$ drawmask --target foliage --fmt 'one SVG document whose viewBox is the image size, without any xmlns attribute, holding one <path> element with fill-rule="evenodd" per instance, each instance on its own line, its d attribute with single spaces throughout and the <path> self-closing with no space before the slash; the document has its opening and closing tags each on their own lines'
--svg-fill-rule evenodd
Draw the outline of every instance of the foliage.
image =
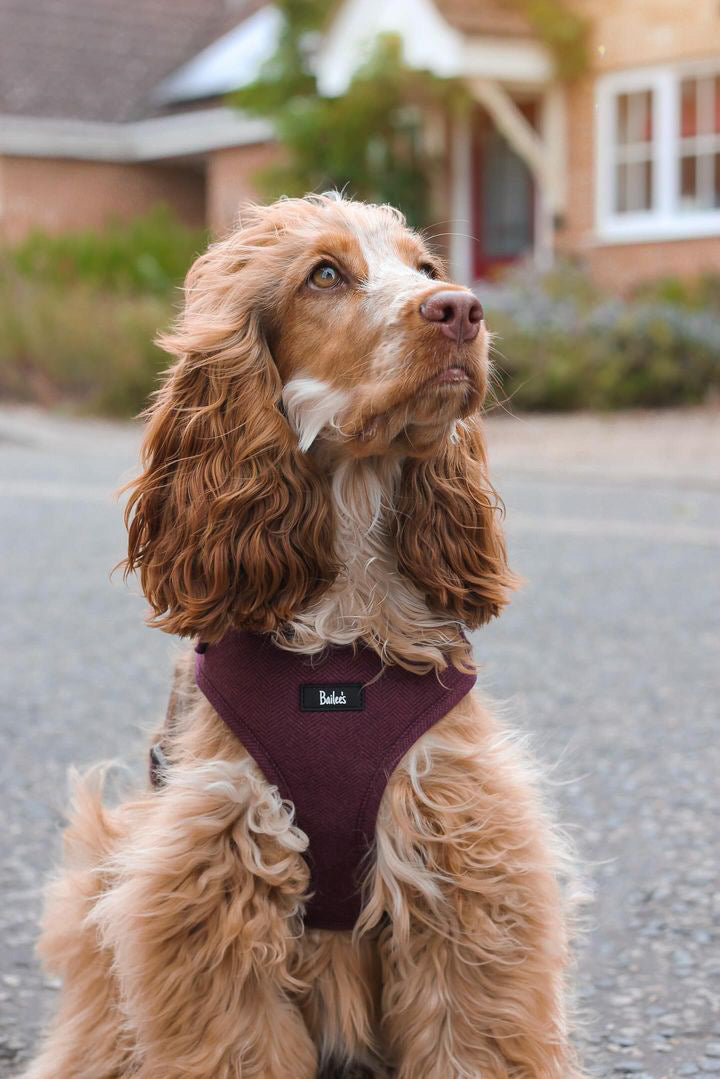
<svg viewBox="0 0 720 1079">
<path fill-rule="evenodd" d="M 168 358 L 152 343 L 157 332 L 171 321 L 175 292 L 196 253 L 206 245 L 205 233 L 182 226 L 162 207 L 129 222 L 111 224 L 105 230 L 49 235 L 35 231 L 18 247 L 0 254 L 0 396 L 52 405 L 66 401 L 89 411 L 121 416 L 135 414 L 143 408 Z"/>
<path fill-rule="evenodd" d="M 720 314 L 720 274 L 713 272 L 706 272 L 690 278 L 664 277 L 640 286 L 635 292 L 635 298 L 651 302 L 664 302 L 688 309 L 710 311 Z"/>
<path fill-rule="evenodd" d="M 327 99 L 316 94 L 313 81 L 303 81 L 294 69 L 270 87 L 265 81 L 237 92 L 236 103 L 249 111 L 271 115 L 279 141 L 286 151 L 284 159 L 264 171 L 259 177 L 266 196 L 301 195 L 311 190 L 348 189 L 353 195 L 374 202 L 388 202 L 401 208 L 412 225 L 421 226 L 428 222 L 428 201 L 432 170 L 436 163 L 429 159 L 421 146 L 417 107 L 448 100 L 449 88 L 427 74 L 412 71 L 403 64 L 397 40 L 390 37 L 380 38 L 370 60 L 358 70 L 346 95 Z M 279 91 L 283 104 L 276 100 Z"/>
<path fill-rule="evenodd" d="M 66 402 L 87 411 L 120 416 L 134 415 L 143 408 L 168 358 L 153 343 L 154 335 L 173 317 L 170 297 L 102 291 L 88 282 L 76 281 L 64 287 L 20 273 L 8 258 L 0 262 L 0 396 L 14 400 L 29 401 L 48 406 Z"/>
<path fill-rule="evenodd" d="M 720 310 L 690 310 L 664 300 L 646 299 L 627 301 L 601 293 L 575 268 L 565 267 L 543 278 L 526 271 L 514 274 L 500 284 L 484 289 L 483 301 L 494 340 L 496 396 L 519 409 L 566 410 L 672 406 L 700 402 L 720 393 Z"/>
<path fill-rule="evenodd" d="M 34 230 L 12 253 L 12 258 L 19 272 L 36 281 L 43 280 L 58 286 L 81 281 L 101 288 L 135 290 L 163 295 L 174 285 L 179 283 L 196 254 L 206 245 L 207 237 L 203 230 L 187 228 L 175 219 L 167 208 L 160 206 L 130 221 L 116 221 L 101 230 L 88 230 L 52 235 Z"/>
</svg>

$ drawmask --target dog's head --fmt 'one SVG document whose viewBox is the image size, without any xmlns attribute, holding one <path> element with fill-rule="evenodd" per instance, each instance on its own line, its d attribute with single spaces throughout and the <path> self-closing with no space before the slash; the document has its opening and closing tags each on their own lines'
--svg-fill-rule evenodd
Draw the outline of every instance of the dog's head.
<svg viewBox="0 0 720 1079">
<path fill-rule="evenodd" d="M 161 342 L 177 359 L 151 407 L 144 449 L 145 471 L 135 485 L 128 505 L 129 547 L 127 570 L 138 569 L 157 624 L 170 632 L 216 640 L 231 626 L 273 631 L 323 594 L 337 576 L 330 477 L 340 461 L 393 455 L 401 463 L 402 477 L 387 527 L 400 570 L 420 588 L 432 608 L 473 627 L 499 611 L 510 583 L 477 417 L 486 389 L 488 340 L 480 305 L 471 292 L 446 281 L 443 266 L 393 210 L 324 195 L 249 208 L 239 228 L 199 257 L 187 275 L 185 307 L 175 330 Z"/>
</svg>

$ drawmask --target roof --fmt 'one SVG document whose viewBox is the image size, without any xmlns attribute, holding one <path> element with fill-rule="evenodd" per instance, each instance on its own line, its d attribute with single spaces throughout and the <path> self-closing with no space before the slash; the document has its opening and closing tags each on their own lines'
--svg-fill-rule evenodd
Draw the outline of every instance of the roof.
<svg viewBox="0 0 720 1079">
<path fill-rule="evenodd" d="M 466 34 L 473 35 L 504 36 L 535 36 L 528 21 L 521 12 L 506 0 L 433 0 L 436 8 L 451 25 Z"/>
<path fill-rule="evenodd" d="M 176 104 L 219 96 L 252 82 L 259 74 L 263 64 L 275 54 L 284 22 L 280 9 L 271 3 L 260 8 L 220 38 L 212 43 L 160 83 L 153 92 L 153 98 L 159 102 Z"/>
<path fill-rule="evenodd" d="M 0 7 L 0 115 L 116 122 L 137 121 L 158 111 L 152 92 L 158 83 L 258 8 L 257 0 L 2 0 Z"/>
</svg>

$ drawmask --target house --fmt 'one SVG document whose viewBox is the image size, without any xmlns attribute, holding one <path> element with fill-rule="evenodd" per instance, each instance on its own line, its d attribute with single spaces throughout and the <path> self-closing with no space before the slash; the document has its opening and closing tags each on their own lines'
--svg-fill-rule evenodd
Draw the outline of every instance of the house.
<svg viewBox="0 0 720 1079">
<path fill-rule="evenodd" d="M 10 0 L 0 5 L 0 237 L 14 243 L 34 226 L 53 231 L 99 226 L 109 218 L 140 214 L 159 202 L 167 203 L 185 222 L 221 229 L 232 217 L 238 201 L 256 195 L 249 178 L 270 151 L 271 132 L 267 126 L 223 105 L 222 95 L 242 81 L 242 72 L 251 80 L 277 38 L 278 12 L 250 0 Z M 209 64 L 214 72 L 213 85 L 193 83 L 193 63 Z M 232 75 L 221 64 L 229 50 L 234 67 Z"/>
<path fill-rule="evenodd" d="M 558 78 L 551 53 L 523 16 L 521 3 L 495 0 L 338 0 L 314 54 L 320 91 L 341 94 L 380 33 L 399 36 L 407 64 L 443 77 L 463 78 L 473 97 L 473 109 L 461 118 L 427 113 L 422 119 L 424 140 L 445 165 L 433 190 L 435 219 L 451 222 L 448 253 L 455 278 L 469 283 L 528 255 L 545 266 L 558 254 L 582 258 L 598 280 L 624 289 L 648 277 L 720 269 L 720 8 L 711 0 L 566 0 L 589 24 L 589 63 L 584 74 L 567 83 Z M 269 125 L 224 106 L 223 94 L 254 77 L 277 43 L 282 17 L 271 4 L 246 0 L 126 0 L 120 5 L 81 0 L 13 0 L 0 15 L 0 231 L 11 241 L 35 224 L 54 229 L 91 225 L 165 200 L 187 221 L 205 221 L 217 232 L 229 227 L 240 201 L 253 195 L 253 174 L 277 152 Z"/>
</svg>

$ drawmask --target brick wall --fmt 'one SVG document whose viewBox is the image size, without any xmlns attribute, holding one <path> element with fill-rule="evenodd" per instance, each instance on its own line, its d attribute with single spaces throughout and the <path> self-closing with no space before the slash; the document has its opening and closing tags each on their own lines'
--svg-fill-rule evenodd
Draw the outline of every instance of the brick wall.
<svg viewBox="0 0 720 1079">
<path fill-rule="evenodd" d="M 601 71 L 684 58 L 696 58 L 717 55 L 720 48 L 720 19 L 717 0 L 611 0 L 574 0 L 574 8 L 588 18 L 591 26 L 590 47 L 594 69 Z"/>
<path fill-rule="evenodd" d="M 99 227 L 112 218 L 129 218 L 145 212 L 158 203 L 167 204 L 185 223 L 199 227 L 205 222 L 205 179 L 202 171 L 186 166 L 143 164 L 121 164 L 63 159 L 27 157 L 2 157 L 0 161 L 0 233 L 6 242 L 17 242 L 32 228 L 41 228 L 52 232 Z"/>
<path fill-rule="evenodd" d="M 668 276 L 692 277 L 705 271 L 720 273 L 720 237 L 712 237 L 625 245 L 605 245 L 597 247 L 590 252 L 589 263 L 593 276 L 599 283 L 614 291 L 626 291 L 644 280 Z"/>
<path fill-rule="evenodd" d="M 263 200 L 256 181 L 256 173 L 278 159 L 281 150 L 274 144 L 266 143 L 218 150 L 208 155 L 207 172 L 207 222 L 214 235 L 221 235 L 232 227 L 237 217 L 240 206 L 245 202 Z"/>
</svg>

